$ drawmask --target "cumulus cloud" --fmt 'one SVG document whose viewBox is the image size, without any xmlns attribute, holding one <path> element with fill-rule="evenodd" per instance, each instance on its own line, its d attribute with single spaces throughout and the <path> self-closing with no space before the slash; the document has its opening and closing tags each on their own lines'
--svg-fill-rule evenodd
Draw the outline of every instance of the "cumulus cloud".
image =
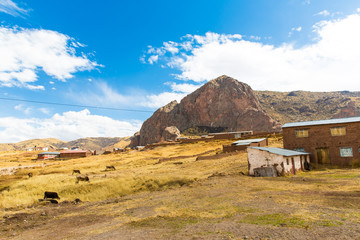
<svg viewBox="0 0 360 240">
<path fill-rule="evenodd" d="M 27 13 L 29 11 L 19 7 L 17 4 L 10 0 L 0 0 L 0 12 L 2 12 L 11 15 L 15 17 L 20 16 Z"/>
<path fill-rule="evenodd" d="M 70 37 L 55 31 L 39 29 L 7 28 L 5 27 L 0 27 L 0 86 L 13 87 L 25 87 L 31 89 L 45 89 L 42 85 L 33 84 L 38 80 L 38 75 L 40 70 L 55 79 L 62 81 L 73 77 L 73 74 L 79 71 L 91 70 L 100 65 L 92 61 L 84 54 L 76 54 L 76 48 L 83 46 Z"/>
<path fill-rule="evenodd" d="M 31 118 L 23 119 L 11 117 L 6 117 L 0 118 L 0 136 L 1 142 L 6 143 L 18 142 L 29 139 L 38 138 L 47 138 L 52 137 L 67 141 L 85 137 L 123 137 L 132 135 L 140 129 L 142 122 L 138 121 L 119 121 L 108 117 L 96 115 L 92 115 L 89 110 L 85 109 L 77 112 L 73 111 L 65 112 L 62 114 L 56 114 L 47 119 Z"/>
<path fill-rule="evenodd" d="M 359 80 L 360 72 L 359 62 L 360 56 L 360 14 L 356 13 L 340 19 L 319 22 L 312 27 L 316 37 L 312 43 L 297 48 L 292 44 L 287 43 L 277 46 L 242 39 L 240 35 L 225 35 L 214 33 L 208 33 L 204 36 L 192 35 L 187 35 L 183 37 L 181 42 L 172 45 L 178 48 L 179 52 L 166 52 L 161 55 L 160 63 L 175 69 L 180 70 L 180 74 L 174 75 L 180 80 L 192 80 L 199 83 L 213 79 L 221 75 L 226 74 L 251 85 L 254 89 L 286 91 L 299 90 L 325 91 L 342 90 L 360 90 Z M 152 47 L 152 52 L 158 52 L 157 48 Z M 165 46 L 161 46 L 159 51 L 164 51 Z M 294 30 L 301 31 L 300 27 Z M 183 46 L 187 46 L 186 50 Z"/>
</svg>

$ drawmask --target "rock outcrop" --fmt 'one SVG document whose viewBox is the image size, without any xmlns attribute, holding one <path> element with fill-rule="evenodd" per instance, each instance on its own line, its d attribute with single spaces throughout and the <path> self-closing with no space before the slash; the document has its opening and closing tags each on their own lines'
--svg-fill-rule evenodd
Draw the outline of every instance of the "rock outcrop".
<svg viewBox="0 0 360 240">
<path fill-rule="evenodd" d="M 169 126 L 171 127 L 167 127 L 164 129 L 162 139 L 166 141 L 176 141 L 179 136 L 180 138 L 180 132 L 178 128 L 174 126 Z"/>
<path fill-rule="evenodd" d="M 274 121 L 261 107 L 259 102 L 250 86 L 225 75 L 212 80 L 181 100 L 181 102 L 173 101 L 158 110 L 148 119 L 143 124 L 140 133 L 139 145 L 145 145 L 161 141 L 165 128 L 169 126 L 175 126 L 181 131 L 197 126 L 224 127 L 231 131 L 251 130 L 256 131 L 273 131 L 281 128 L 280 124 Z"/>
</svg>

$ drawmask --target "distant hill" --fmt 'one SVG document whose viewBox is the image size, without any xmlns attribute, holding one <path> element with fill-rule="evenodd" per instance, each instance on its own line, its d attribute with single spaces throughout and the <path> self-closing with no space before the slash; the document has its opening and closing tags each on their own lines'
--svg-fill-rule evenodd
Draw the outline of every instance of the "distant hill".
<svg viewBox="0 0 360 240">
<path fill-rule="evenodd" d="M 263 91 L 254 91 L 263 109 L 274 119 L 278 121 L 282 124 L 289 122 L 303 121 L 350 117 L 360 116 L 360 92 L 339 91 L 337 92 L 315 92 L 301 91 L 285 92 Z"/>
<path fill-rule="evenodd" d="M 129 137 L 122 138 L 118 137 L 112 137 L 114 138 L 106 137 L 92 137 L 94 138 L 88 137 L 90 138 L 83 138 L 72 141 L 67 142 L 59 140 L 54 138 L 40 139 L 33 139 L 24 141 L 17 143 L 4 144 L 0 144 L 0 151 L 8 151 L 23 150 L 27 148 L 42 147 L 49 147 L 49 151 L 54 150 L 60 148 L 70 148 L 77 147 L 81 149 L 95 150 L 100 151 L 105 149 L 111 149 L 115 146 L 119 146 L 124 147 L 128 145 L 130 141 Z"/>
<path fill-rule="evenodd" d="M 230 77 L 223 75 L 207 83 L 182 99 L 180 103 L 173 101 L 163 107 L 159 108 L 151 117 L 144 122 L 139 133 L 135 134 L 132 138 L 131 146 L 142 145 L 161 141 L 165 127 L 176 126 L 184 135 L 197 135 L 206 134 L 207 132 L 222 129 L 229 131 L 251 130 L 255 131 L 278 131 L 284 123 L 291 122 L 338 118 L 360 116 L 360 92 L 339 91 L 335 92 L 318 92 L 298 91 L 286 92 L 264 91 L 255 91 L 248 85 Z"/>
<path fill-rule="evenodd" d="M 250 86 L 225 75 L 210 81 L 182 99 L 180 103 L 173 101 L 163 107 L 158 109 L 151 117 L 144 122 L 140 130 L 140 134 L 132 139 L 131 146 L 151 144 L 163 140 L 163 135 L 166 128 L 170 126 L 174 126 L 182 132 L 190 128 L 202 126 L 203 127 L 215 127 L 227 129 L 229 131 L 245 130 L 262 131 L 273 131 L 280 130 L 280 124 L 272 119 L 262 108 L 256 96 Z"/>
</svg>

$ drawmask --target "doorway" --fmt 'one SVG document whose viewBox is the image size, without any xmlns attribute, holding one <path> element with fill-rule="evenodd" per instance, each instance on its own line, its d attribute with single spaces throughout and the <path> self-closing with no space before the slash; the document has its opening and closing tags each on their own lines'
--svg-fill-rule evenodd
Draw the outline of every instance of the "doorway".
<svg viewBox="0 0 360 240">
<path fill-rule="evenodd" d="M 318 148 L 316 149 L 317 157 L 317 163 L 320 164 L 329 164 L 330 162 L 329 153 L 329 149 L 327 148 Z"/>
</svg>

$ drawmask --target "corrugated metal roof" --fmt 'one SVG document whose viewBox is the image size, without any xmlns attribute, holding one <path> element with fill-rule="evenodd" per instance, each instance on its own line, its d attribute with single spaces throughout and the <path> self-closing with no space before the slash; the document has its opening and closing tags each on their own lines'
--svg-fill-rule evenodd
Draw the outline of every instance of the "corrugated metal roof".
<svg viewBox="0 0 360 240">
<path fill-rule="evenodd" d="M 42 155 L 42 154 L 53 155 L 57 155 L 61 153 L 59 152 L 40 152 L 42 153 L 38 153 Z"/>
<path fill-rule="evenodd" d="M 282 126 L 282 128 L 293 127 L 299 127 L 306 126 L 319 125 L 332 124 L 347 123 L 356 122 L 360 122 L 360 117 L 352 117 L 350 118 L 331 119 L 324 120 L 310 121 L 299 122 L 287 123 Z"/>
<path fill-rule="evenodd" d="M 295 151 L 281 148 L 263 147 L 249 147 L 251 148 L 260 150 L 269 152 L 275 154 L 286 156 L 306 155 L 310 154 L 310 153 Z"/>
<path fill-rule="evenodd" d="M 251 139 L 239 140 L 232 143 L 232 145 L 238 145 L 236 146 L 245 145 L 249 145 L 251 143 L 255 143 L 260 142 L 266 140 L 266 138 L 260 138 L 256 139 Z"/>
</svg>

